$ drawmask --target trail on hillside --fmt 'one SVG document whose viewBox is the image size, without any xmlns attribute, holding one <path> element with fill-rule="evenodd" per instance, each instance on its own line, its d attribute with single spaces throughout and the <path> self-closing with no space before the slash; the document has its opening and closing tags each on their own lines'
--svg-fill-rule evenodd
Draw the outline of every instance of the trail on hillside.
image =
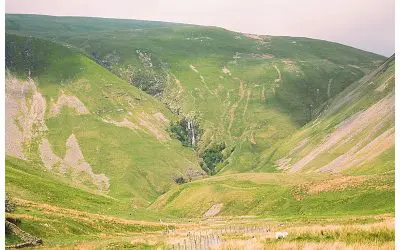
<svg viewBox="0 0 400 250">
<path fill-rule="evenodd" d="M 264 87 L 263 85 L 262 90 L 260 94 L 260 99 L 263 104 L 265 101 L 265 85 Z"/>
<path fill-rule="evenodd" d="M 275 64 L 274 67 L 278 74 L 278 78 L 274 80 L 276 81 L 274 82 L 280 82 L 281 80 L 281 73 L 279 69 Z"/>
<path fill-rule="evenodd" d="M 200 78 L 202 83 L 203 83 L 204 86 L 210 94 L 215 96 L 217 94 L 215 93 L 209 88 L 207 83 L 206 82 L 204 78 L 196 68 L 195 66 L 191 65 L 190 64 L 190 68 L 199 75 Z"/>
<path fill-rule="evenodd" d="M 254 136 L 254 131 L 251 131 L 250 140 L 250 141 L 253 145 L 257 144 Z"/>
<path fill-rule="evenodd" d="M 200 77 L 201 81 L 207 90 L 211 95 L 216 95 L 216 93 L 211 90 L 208 86 L 208 85 L 205 80 L 203 76 L 201 74 Z"/>
<path fill-rule="evenodd" d="M 180 80 L 173 74 L 172 75 L 175 80 L 175 82 L 179 89 L 179 93 L 183 92 L 183 86 Z"/>
<path fill-rule="evenodd" d="M 123 121 L 108 120 L 103 118 L 102 117 L 102 121 L 106 123 L 112 124 L 119 127 L 125 127 L 130 129 L 134 131 L 137 131 L 135 130 L 140 129 L 137 125 L 128 120 L 125 116 Z"/>
<path fill-rule="evenodd" d="M 278 74 L 278 78 L 275 79 L 273 86 L 273 91 L 275 97 L 276 94 L 276 90 L 274 89 L 280 86 L 279 84 L 281 81 L 281 73 L 279 69 L 276 65 L 272 66 L 274 67 Z"/>
<path fill-rule="evenodd" d="M 244 96 L 244 82 L 240 79 L 236 77 L 233 79 L 238 80 L 239 80 L 240 84 L 239 91 L 238 90 L 239 100 L 235 103 L 233 104 L 230 110 L 230 119 L 228 128 L 228 132 L 231 136 L 231 130 L 233 122 L 235 118 L 235 113 L 237 108 L 242 100 L 243 100 Z"/>
<path fill-rule="evenodd" d="M 327 95 L 329 99 L 331 96 L 331 86 L 333 79 L 330 79 L 328 83 L 327 91 Z"/>
<path fill-rule="evenodd" d="M 114 217 L 109 215 L 105 215 L 93 213 L 66 208 L 56 206 L 48 204 L 42 203 L 38 203 L 31 201 L 20 199 L 15 197 L 14 200 L 18 206 L 23 207 L 39 209 L 42 213 L 46 214 L 55 215 L 62 217 L 72 218 L 85 221 L 91 223 L 95 225 L 97 223 L 96 220 L 100 220 L 107 221 L 110 223 L 115 223 L 129 225 L 136 225 L 159 226 L 178 226 L 182 227 L 189 226 L 193 226 L 193 224 L 175 223 L 161 222 L 163 223 L 155 222 L 138 220 L 122 219 L 124 218 Z"/>
<path fill-rule="evenodd" d="M 230 96 L 230 92 L 234 90 L 231 89 L 228 89 L 226 92 L 226 96 L 222 104 L 223 106 L 223 112 L 221 116 L 220 117 L 221 124 L 224 124 L 224 121 L 226 121 L 228 111 L 229 113 L 230 111 L 230 109 L 229 108 L 231 104 Z"/>
<path fill-rule="evenodd" d="M 384 83 L 379 86 L 374 90 L 378 92 L 382 92 L 386 89 L 390 82 L 395 76 L 394 72 L 393 74 L 388 77 L 384 82 Z"/>
<path fill-rule="evenodd" d="M 245 118 L 245 116 L 248 106 L 249 99 L 251 95 L 251 91 L 250 88 L 247 92 L 247 97 L 245 107 L 243 113 L 243 118 Z"/>
</svg>

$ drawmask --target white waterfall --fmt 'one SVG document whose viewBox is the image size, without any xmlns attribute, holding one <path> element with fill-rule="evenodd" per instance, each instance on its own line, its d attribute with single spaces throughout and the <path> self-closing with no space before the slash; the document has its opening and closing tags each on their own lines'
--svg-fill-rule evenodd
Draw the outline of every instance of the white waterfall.
<svg viewBox="0 0 400 250">
<path fill-rule="evenodd" d="M 195 146 L 196 141 L 195 140 L 195 126 L 194 126 L 192 121 L 189 118 L 187 121 L 187 126 L 188 136 L 192 135 L 191 136 L 191 142 L 192 146 Z"/>
</svg>

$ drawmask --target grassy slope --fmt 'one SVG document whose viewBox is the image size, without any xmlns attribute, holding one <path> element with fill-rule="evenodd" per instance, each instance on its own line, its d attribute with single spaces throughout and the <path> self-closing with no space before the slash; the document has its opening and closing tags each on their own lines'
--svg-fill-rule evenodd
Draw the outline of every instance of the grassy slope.
<svg viewBox="0 0 400 250">
<path fill-rule="evenodd" d="M 338 174 L 317 173 L 313 171 L 323 166 L 340 155 L 347 153 L 350 148 L 356 145 L 364 145 L 386 131 L 390 131 L 394 125 L 394 113 L 387 116 L 380 118 L 384 123 L 377 129 L 371 118 L 361 121 L 368 125 L 362 130 L 353 133 L 354 139 L 347 141 L 339 141 L 333 147 L 319 155 L 302 169 L 300 173 L 293 174 L 283 173 L 268 174 L 264 173 L 252 173 L 221 176 L 186 184 L 175 188 L 159 198 L 152 206 L 158 210 L 181 216 L 202 216 L 213 204 L 224 203 L 220 215 L 256 215 L 272 217 L 322 216 L 393 213 L 394 209 L 394 145 L 371 160 L 364 160 Z M 317 119 L 297 132 L 293 137 L 280 147 L 277 152 L 277 158 L 285 156 L 294 162 L 316 148 L 329 133 L 336 130 L 338 124 L 345 124 L 345 120 L 381 102 L 383 98 L 394 94 L 394 58 L 390 58 L 382 66 L 371 72 L 358 82 L 350 86 L 327 104 L 324 113 Z M 296 145 L 308 138 L 306 143 L 300 147 Z M 362 142 L 364 138 L 369 138 L 367 142 Z M 373 116 L 380 115 L 374 112 Z M 351 157 L 348 162 L 352 161 Z"/>
<path fill-rule="evenodd" d="M 89 18 L 63 18 L 25 15 L 6 15 L 6 28 L 7 32 L 37 36 L 74 46 L 105 65 L 115 74 L 142 87 L 142 82 L 153 80 L 153 76 L 163 80 L 164 93 L 159 97 L 173 109 L 179 109 L 184 115 L 195 113 L 197 118 L 205 132 L 198 146 L 200 152 L 213 143 L 225 141 L 228 145 L 227 154 L 234 147 L 234 152 L 219 169 L 223 172 L 264 171 L 274 171 L 274 164 L 270 160 L 274 153 L 275 144 L 293 133 L 310 119 L 310 113 L 317 111 L 316 107 L 337 94 L 352 82 L 363 76 L 366 71 L 378 63 L 383 57 L 370 53 L 334 43 L 303 38 L 281 37 L 262 37 L 258 40 L 249 38 L 241 34 L 227 31 L 219 28 L 154 22 L 145 23 L 141 21 L 130 20 L 109 20 Z M 138 50 L 146 52 L 152 63 L 152 67 L 147 66 L 140 58 Z M 227 67 L 231 75 L 222 72 L 223 67 Z M 275 82 L 279 77 L 278 69 L 281 75 L 281 81 Z M 267 157 L 259 158 L 262 151 Z M 190 65 L 194 66 L 198 73 L 191 69 Z"/>
<path fill-rule="evenodd" d="M 358 215 L 393 213 L 394 209 L 394 181 L 391 175 L 373 176 L 367 176 L 363 182 L 352 185 L 351 180 L 347 180 L 339 186 L 334 183 L 346 177 L 339 175 L 332 176 L 311 174 L 301 175 L 274 174 L 270 173 L 247 174 L 243 173 L 210 178 L 182 185 L 173 189 L 158 199 L 151 207 L 170 214 L 185 217 L 201 217 L 213 204 L 224 203 L 223 207 L 219 215 L 224 216 L 247 215 L 257 215 L 263 217 L 271 217 L 286 218 Z M 316 187 L 321 187 L 320 192 L 308 191 Z"/>
<path fill-rule="evenodd" d="M 47 101 L 47 115 L 46 124 L 49 129 L 42 137 L 48 138 L 55 153 L 63 159 L 66 149 L 65 142 L 72 133 L 76 136 L 85 159 L 92 167 L 94 173 L 104 173 L 110 180 L 110 188 L 108 195 L 125 203 L 127 209 L 146 205 L 174 185 L 174 178 L 178 176 L 185 176 L 189 168 L 200 172 L 196 157 L 190 149 L 182 147 L 178 141 L 169 139 L 161 141 L 144 129 L 132 130 L 103 122 L 102 119 L 115 120 L 121 120 L 131 112 L 131 117 L 138 117 L 143 113 L 150 115 L 160 112 L 168 119 L 172 120 L 177 119 L 160 102 L 111 74 L 105 69 L 82 54 L 56 44 L 38 39 L 7 35 L 6 39 L 7 55 L 7 66 L 11 73 L 25 80 L 29 69 L 40 91 Z M 59 115 L 50 117 L 48 113 L 50 106 L 62 91 L 67 95 L 76 96 L 81 100 L 89 110 L 90 114 L 77 116 L 68 108 L 63 108 Z M 29 156 L 29 164 L 36 166 L 42 165 L 38 152 L 38 138 L 28 146 L 31 152 Z M 161 130 L 165 130 L 165 125 L 160 122 L 152 121 Z M 35 199 L 29 196 L 19 198 Z"/>
<path fill-rule="evenodd" d="M 357 115 L 367 112 L 389 98 L 394 96 L 394 89 L 395 81 L 394 74 L 395 66 L 394 55 L 383 64 L 383 65 L 372 71 L 358 82 L 355 83 L 347 88 L 335 98 L 326 103 L 324 112 L 320 117 L 297 132 L 290 138 L 278 149 L 275 159 L 284 158 L 290 158 L 289 164 L 294 164 L 299 160 L 306 156 L 325 141 L 331 136 L 340 136 L 339 131 L 352 131 L 345 125 L 354 122 L 361 122 L 352 133 L 339 140 L 331 147 L 321 152 L 300 171 L 309 171 L 307 172 L 318 170 L 338 157 L 345 154 L 352 148 L 356 146 L 358 150 L 366 145 L 384 133 L 391 133 L 390 139 L 395 136 L 391 132 L 394 128 L 394 112 L 384 114 L 385 110 L 394 111 L 394 100 L 388 102 L 379 109 L 382 111 L 374 111 L 369 117 L 364 119 Z M 394 142 L 392 145 L 371 160 L 364 156 L 365 159 L 344 170 L 347 174 L 365 174 L 394 173 Z M 340 164 L 350 163 L 356 160 L 348 157 L 348 158 Z M 345 140 L 351 137 L 351 140 Z"/>
<path fill-rule="evenodd" d="M 99 233 L 112 234 L 123 231 L 159 230 L 159 227 L 140 227 L 121 224 L 110 226 L 107 221 L 88 221 L 79 216 L 66 215 L 35 206 L 42 204 L 122 217 L 152 220 L 161 216 L 200 217 L 215 203 L 224 203 L 220 215 L 255 215 L 277 218 L 380 214 L 394 212 L 393 148 L 387 151 L 374 161 L 358 168 L 351 169 L 345 173 L 359 175 L 362 181 L 341 175 L 307 174 L 272 174 L 268 173 L 230 174 L 239 171 L 275 171 L 274 162 L 300 141 L 308 126 L 282 146 L 280 140 L 295 132 L 308 120 L 307 105 L 312 104 L 316 106 L 328 100 L 328 85 L 331 78 L 330 97 L 337 96 L 329 104 L 337 102 L 352 88 L 357 88 L 357 82 L 341 93 L 349 84 L 358 79 L 382 57 L 337 44 L 301 38 L 277 37 L 265 37 L 263 42 L 217 28 L 130 21 L 116 21 L 85 18 L 85 25 L 82 19 L 8 15 L 6 19 L 8 32 L 42 37 L 69 44 L 81 49 L 83 53 L 38 39 L 6 35 L 8 68 L 21 79 L 25 79 L 29 69 L 41 92 L 49 103 L 63 91 L 67 94 L 77 96 L 89 109 L 92 114 L 77 116 L 69 109 L 63 109 L 60 115 L 45 120 L 50 132 L 45 134 L 57 155 L 63 156 L 65 152 L 65 141 L 72 132 L 76 135 L 86 160 L 90 163 L 95 173 L 104 173 L 111 178 L 110 192 L 102 195 L 89 187 L 75 186 L 68 178 L 44 171 L 37 153 L 37 141 L 30 145 L 34 152 L 28 162 L 8 158 L 6 162 L 7 191 L 21 200 L 15 216 L 23 218 L 22 228 L 45 239 L 52 245 L 99 238 Z M 229 148 L 237 146 L 222 171 L 227 174 L 178 186 L 173 186 L 173 177 L 186 174 L 188 167 L 199 169 L 194 153 L 173 140 L 160 141 L 150 134 L 118 127 L 102 122 L 102 118 L 122 120 L 130 111 L 136 116 L 143 112 L 150 114 L 161 112 L 170 120 L 178 119 L 156 99 L 127 84 L 90 59 L 95 51 L 100 59 L 110 58 L 110 54 L 117 54 L 120 58 L 110 71 L 128 80 L 123 72 L 145 68 L 135 52 L 137 48 L 151 50 L 153 62 L 167 63 L 167 67 L 155 68 L 170 77 L 167 88 L 160 100 L 174 97 L 185 113 L 195 110 L 206 133 L 199 148 L 207 146 L 210 141 L 227 141 Z M 392 90 L 393 83 L 372 101 L 365 96 L 339 114 L 333 111 L 319 119 L 334 126 L 356 112 L 367 107 Z M 171 190 L 157 199 L 148 210 L 131 208 L 140 205 L 146 205 L 171 188 Z M 274 96 L 272 87 L 278 75 L 275 65 L 280 71 L 282 78 Z M 135 102 L 132 109 L 121 96 L 122 92 Z M 179 85 L 175 83 L 174 76 L 179 79 L 184 91 L 178 95 Z M 322 125 L 314 133 L 322 137 L 325 133 Z M 20 52 L 27 48 L 32 49 L 34 57 Z M 225 65 L 231 71 L 231 76 L 220 72 Z M 227 130 L 232 112 L 234 116 L 231 129 Z M 188 65 L 194 65 L 199 73 L 194 72 Z M 311 190 L 314 186 L 320 187 L 320 191 Z M 42 225 L 55 229 L 47 231 Z M 201 82 L 200 73 L 204 78 L 206 83 Z M 244 82 L 240 93 L 240 80 Z M 274 151 L 277 145 L 281 146 L 279 151 Z M 233 58 L 237 51 L 240 58 Z M 23 202 L 28 199 L 32 204 Z"/>
<path fill-rule="evenodd" d="M 6 162 L 6 191 L 11 195 L 12 199 L 17 205 L 17 210 L 6 216 L 21 219 L 20 228 L 44 240 L 46 246 L 55 246 L 59 244 L 69 244 L 92 239 L 98 239 L 100 233 L 111 234 L 125 232 L 133 232 L 154 231 L 163 229 L 160 225 L 144 224 L 133 221 L 119 221 L 120 218 L 132 219 L 139 218 L 151 221 L 159 218 L 160 214 L 142 209 L 132 211 L 126 203 L 110 196 L 98 193 L 92 190 L 74 186 L 67 180 L 48 171 L 44 171 L 42 166 L 33 165 L 18 159 L 7 157 Z M 7 236 L 8 244 L 12 242 Z M 80 211 L 85 211 L 85 214 L 80 214 Z"/>
</svg>

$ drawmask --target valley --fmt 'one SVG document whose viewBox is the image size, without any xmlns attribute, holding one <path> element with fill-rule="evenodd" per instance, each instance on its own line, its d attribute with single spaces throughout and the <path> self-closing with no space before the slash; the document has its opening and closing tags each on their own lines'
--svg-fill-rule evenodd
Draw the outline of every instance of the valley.
<svg viewBox="0 0 400 250">
<path fill-rule="evenodd" d="M 221 28 L 150 21 L 6 14 L 6 74 L 5 78 L 6 110 L 6 191 L 16 208 L 5 215 L 24 231 L 43 240 L 43 248 L 112 249 L 130 248 L 143 249 L 342 249 L 394 249 L 394 168 L 395 56 L 385 57 L 336 43 L 308 38 L 261 36 L 229 31 Z M 5 237 L 8 246 L 24 241 L 12 234 Z M 276 232 L 289 232 L 285 239 L 276 239 Z"/>
</svg>

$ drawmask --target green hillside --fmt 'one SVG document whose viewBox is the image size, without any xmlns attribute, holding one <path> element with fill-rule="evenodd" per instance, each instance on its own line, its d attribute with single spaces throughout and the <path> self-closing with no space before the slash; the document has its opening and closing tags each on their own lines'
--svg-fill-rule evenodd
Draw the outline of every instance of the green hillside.
<svg viewBox="0 0 400 250">
<path fill-rule="evenodd" d="M 80 17 L 61 17 L 7 14 L 5 44 L 5 103 L 6 191 L 18 208 L 5 216 L 15 222 L 22 229 L 44 240 L 44 247 L 89 249 L 120 248 L 155 249 L 175 249 L 203 237 L 221 240 L 225 249 L 241 244 L 253 249 L 288 248 L 298 249 L 311 242 L 309 248 L 330 249 L 326 242 L 362 249 L 391 246 L 394 240 L 394 114 L 395 60 L 333 42 L 297 37 L 277 37 L 233 32 L 221 28 L 161 22 Z M 275 240 L 274 232 L 284 230 L 290 232 L 288 240 Z M 6 244 L 20 243 L 21 239 L 11 234 L 6 237 Z M 267 226 L 270 231 L 254 236 L 254 231 Z"/>
<path fill-rule="evenodd" d="M 355 176 L 313 174 L 297 175 L 263 173 L 243 173 L 221 176 L 189 183 L 176 187 L 161 197 L 154 203 L 150 207 L 163 212 L 181 217 L 205 217 L 208 211 L 218 205 L 216 212 L 217 216 L 230 216 L 245 215 L 272 218 L 286 219 L 291 218 L 314 218 L 381 214 L 394 213 L 394 180 L 393 175 L 377 175 Z"/>
<path fill-rule="evenodd" d="M 384 58 L 378 55 L 330 42 L 303 38 L 248 35 L 229 31 L 220 28 L 130 20 L 116 20 L 93 18 L 58 17 L 23 15 L 6 15 L 6 32 L 40 37 L 77 48 L 115 74 L 164 102 L 170 110 L 183 119 L 182 124 L 192 122 L 196 131 L 188 131 L 185 125 L 181 128 L 186 134 L 177 137 L 195 147 L 200 157 L 204 159 L 203 168 L 212 172 L 240 172 L 258 170 L 270 172 L 276 170 L 273 162 L 260 157 L 261 152 L 273 158 L 276 143 L 282 140 L 318 115 L 320 105 L 336 95 L 353 82 L 359 79 L 370 69 L 380 64 Z M 220 154 L 224 163 L 220 163 L 206 159 L 206 149 L 215 150 L 221 144 L 226 146 Z"/>
<path fill-rule="evenodd" d="M 56 44 L 35 38 L 29 38 L 12 35 L 6 35 L 6 89 L 8 114 L 6 147 L 8 155 L 24 159 L 27 163 L 50 170 L 64 178 L 70 179 L 74 184 L 96 190 L 115 198 L 123 200 L 128 208 L 142 207 L 148 204 L 175 184 L 175 179 L 179 177 L 192 178 L 203 174 L 196 157 L 191 149 L 181 146 L 179 141 L 172 139 L 166 131 L 169 122 L 178 119 L 156 99 L 144 93 L 115 76 L 83 54 Z"/>
<path fill-rule="evenodd" d="M 246 173 L 221 176 L 182 185 L 173 189 L 161 197 L 150 206 L 161 211 L 185 217 L 190 216 L 201 217 L 216 204 L 221 204 L 217 214 L 222 216 L 239 215 L 253 215 L 284 218 L 300 216 L 310 217 L 367 214 L 394 213 L 394 75 L 395 63 L 393 55 L 382 65 L 346 89 L 324 105 L 324 112 L 316 119 L 297 132 L 276 150 L 276 163 L 284 173 Z"/>
<path fill-rule="evenodd" d="M 319 117 L 297 132 L 279 148 L 276 154 L 276 163 L 283 169 L 292 172 L 302 171 L 307 172 L 343 172 L 351 174 L 370 174 L 389 173 L 394 174 L 394 150 L 395 96 L 394 92 L 395 80 L 395 59 L 393 55 L 380 66 L 347 88 L 337 96 L 323 105 L 324 110 Z"/>
</svg>

